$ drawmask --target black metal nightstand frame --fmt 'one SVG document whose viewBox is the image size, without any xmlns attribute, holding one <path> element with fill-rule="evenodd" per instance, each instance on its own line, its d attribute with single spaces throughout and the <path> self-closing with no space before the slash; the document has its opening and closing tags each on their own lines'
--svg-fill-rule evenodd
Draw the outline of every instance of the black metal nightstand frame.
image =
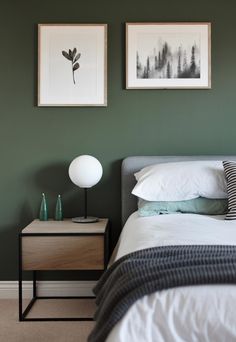
<svg viewBox="0 0 236 342">
<path fill-rule="evenodd" d="M 63 236 L 104 236 L 104 262 L 105 270 L 107 266 L 109 258 L 109 228 L 110 224 L 108 220 L 108 222 L 104 233 L 24 233 L 20 232 L 18 242 L 19 242 L 18 255 L 19 259 L 18 268 L 19 281 L 18 279 L 19 311 L 19 321 L 94 321 L 93 317 L 62 317 L 50 318 L 46 317 L 34 318 L 27 318 L 27 316 L 36 301 L 36 300 L 59 299 L 92 299 L 96 296 L 37 296 L 37 274 L 41 270 L 23 271 L 22 266 L 22 237 L 27 236 Z M 22 285 L 23 279 L 23 272 L 33 272 L 33 296 L 26 308 L 23 311 L 23 289 Z M 90 270 L 91 272 L 98 270 Z M 47 271 L 54 271 L 52 270 L 45 270 Z"/>
</svg>

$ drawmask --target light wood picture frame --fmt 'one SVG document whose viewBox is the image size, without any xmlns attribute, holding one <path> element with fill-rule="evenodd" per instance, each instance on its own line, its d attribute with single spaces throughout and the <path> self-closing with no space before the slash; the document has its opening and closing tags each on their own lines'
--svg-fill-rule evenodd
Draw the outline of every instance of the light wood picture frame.
<svg viewBox="0 0 236 342">
<path fill-rule="evenodd" d="M 207 22 L 202 22 L 188 23 L 184 22 L 180 23 L 159 23 L 154 22 L 150 23 L 126 23 L 126 89 L 211 89 L 211 23 Z"/>
<path fill-rule="evenodd" d="M 65 107 L 70 106 L 75 107 L 80 106 L 84 107 L 89 106 L 107 106 L 107 24 L 38 24 L 38 106 L 61 106 Z"/>
</svg>

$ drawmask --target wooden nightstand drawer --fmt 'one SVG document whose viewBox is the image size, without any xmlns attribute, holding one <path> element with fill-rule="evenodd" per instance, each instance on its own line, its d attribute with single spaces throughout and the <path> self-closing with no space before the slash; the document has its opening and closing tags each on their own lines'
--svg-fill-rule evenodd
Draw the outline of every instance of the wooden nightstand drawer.
<svg viewBox="0 0 236 342">
<path fill-rule="evenodd" d="M 22 269 L 25 270 L 104 270 L 104 236 L 102 235 L 94 236 L 26 236 L 22 237 Z"/>
</svg>

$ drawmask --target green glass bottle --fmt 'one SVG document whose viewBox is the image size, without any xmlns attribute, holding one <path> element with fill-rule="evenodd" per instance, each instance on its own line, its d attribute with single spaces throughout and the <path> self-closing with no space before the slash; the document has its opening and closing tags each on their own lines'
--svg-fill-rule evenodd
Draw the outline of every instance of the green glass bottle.
<svg viewBox="0 0 236 342">
<path fill-rule="evenodd" d="M 46 198 L 44 193 L 42 193 L 42 199 L 40 207 L 39 218 L 40 221 L 47 221 L 48 219 L 48 210 L 47 205 Z"/>
<path fill-rule="evenodd" d="M 61 195 L 58 195 L 55 209 L 55 220 L 58 221 L 62 221 L 63 219 L 62 203 L 61 199 Z"/>
</svg>

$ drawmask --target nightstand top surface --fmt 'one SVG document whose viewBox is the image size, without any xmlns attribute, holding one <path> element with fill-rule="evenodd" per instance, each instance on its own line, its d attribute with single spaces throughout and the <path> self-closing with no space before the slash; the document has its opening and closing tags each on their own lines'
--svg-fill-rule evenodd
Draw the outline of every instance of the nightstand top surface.
<svg viewBox="0 0 236 342">
<path fill-rule="evenodd" d="M 98 234 L 104 234 L 108 223 L 108 218 L 101 218 L 98 222 L 92 223 L 80 224 L 82 223 L 75 223 L 70 219 L 65 219 L 62 221 L 49 220 L 47 221 L 40 221 L 37 219 L 33 221 L 21 231 L 22 234 L 54 234 L 52 233 L 59 234 L 74 234 Z"/>
</svg>

